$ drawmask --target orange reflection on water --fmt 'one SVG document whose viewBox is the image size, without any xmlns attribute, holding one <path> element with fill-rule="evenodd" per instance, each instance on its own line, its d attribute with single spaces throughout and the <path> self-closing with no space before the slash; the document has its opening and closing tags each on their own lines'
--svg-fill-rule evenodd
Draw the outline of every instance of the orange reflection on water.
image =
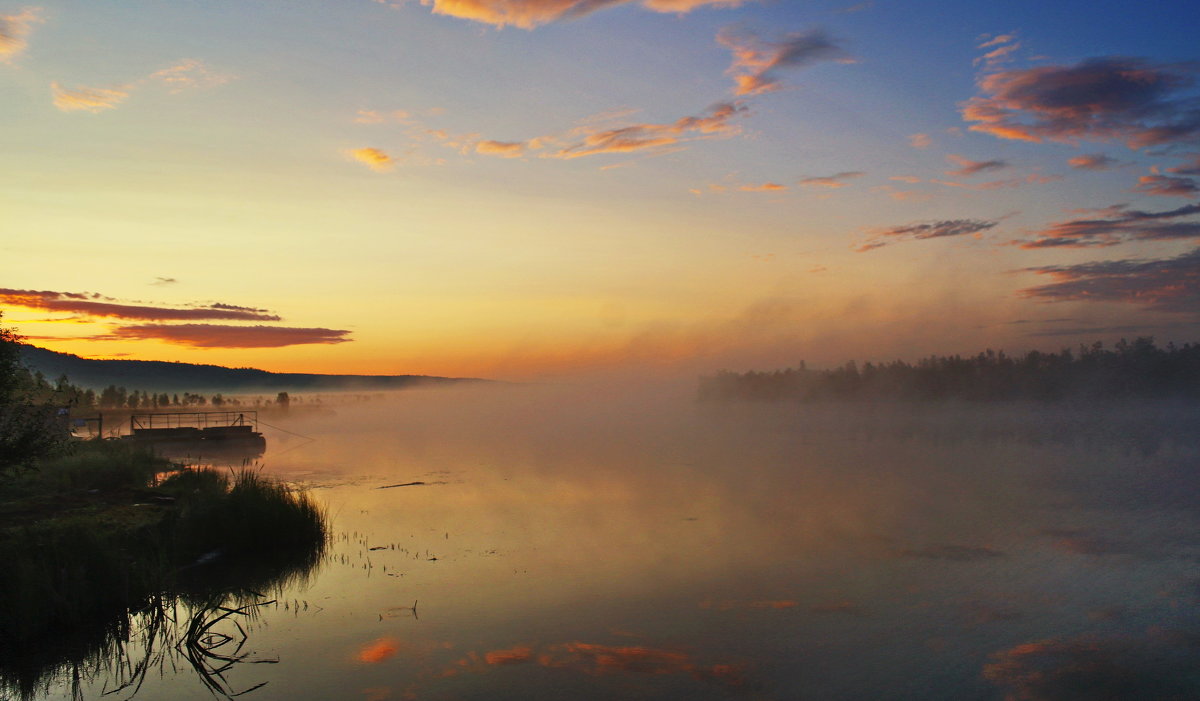
<svg viewBox="0 0 1200 701">
<path fill-rule="evenodd" d="M 692 671 L 694 667 L 685 653 L 634 646 L 619 647 L 578 642 L 566 643 L 563 648 L 567 654 L 564 665 L 594 664 L 594 672 L 635 672 L 653 674 L 667 674 Z"/>
<path fill-rule="evenodd" d="M 486 652 L 482 656 L 471 651 L 434 675 L 444 678 L 466 673 L 486 673 L 494 666 L 535 662 L 542 667 L 573 670 L 584 674 L 597 675 L 616 673 L 655 675 L 685 674 L 706 682 L 713 682 L 728 686 L 738 686 L 744 683 L 742 666 L 733 664 L 703 664 L 696 661 L 686 652 L 637 646 L 615 646 L 575 641 L 538 647 L 523 645 Z"/>
<path fill-rule="evenodd" d="M 499 665 L 523 663 L 531 660 L 533 656 L 532 648 L 527 646 L 519 646 L 510 649 L 487 652 L 484 657 L 487 663 L 491 665 Z"/>
<path fill-rule="evenodd" d="M 381 662 L 391 657 L 396 654 L 400 647 L 400 643 L 396 639 L 389 637 L 382 637 L 364 646 L 359 652 L 357 656 L 358 661 L 365 663 L 372 664 Z"/>
<path fill-rule="evenodd" d="M 700 608 L 724 611 L 743 608 L 754 609 L 787 609 L 799 607 L 799 603 L 793 600 L 738 601 L 734 600 L 717 601 L 705 600 L 700 603 Z"/>
</svg>

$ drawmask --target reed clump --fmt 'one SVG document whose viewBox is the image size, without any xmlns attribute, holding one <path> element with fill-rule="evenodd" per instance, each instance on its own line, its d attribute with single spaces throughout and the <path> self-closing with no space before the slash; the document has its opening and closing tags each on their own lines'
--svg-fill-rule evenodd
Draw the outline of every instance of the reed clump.
<svg viewBox="0 0 1200 701">
<path fill-rule="evenodd" d="M 263 591 L 311 570 L 321 559 L 327 542 L 327 516 L 311 497 L 249 468 L 228 474 L 208 469 L 181 470 L 156 483 L 166 463 L 143 450 L 97 442 L 0 483 L 0 602 L 0 698 L 6 686 L 22 695 L 39 679 L 81 656 L 94 656 L 127 636 L 130 616 L 154 599 L 207 600 L 250 590 Z"/>
</svg>

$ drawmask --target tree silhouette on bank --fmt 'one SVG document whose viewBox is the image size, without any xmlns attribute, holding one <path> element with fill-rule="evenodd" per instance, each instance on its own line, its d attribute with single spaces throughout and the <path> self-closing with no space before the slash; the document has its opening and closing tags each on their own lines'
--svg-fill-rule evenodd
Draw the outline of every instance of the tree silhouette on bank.
<svg viewBox="0 0 1200 701">
<path fill-rule="evenodd" d="M 699 397 L 708 400 L 906 400 L 923 401 L 956 399 L 974 401 L 1095 399 L 1200 398 L 1200 344 L 1156 346 L 1151 337 L 1140 337 L 1131 342 L 1123 339 L 1108 350 L 1100 342 L 1054 353 L 1031 351 L 1019 357 L 988 349 L 974 356 L 931 356 L 912 364 L 901 361 L 879 364 L 850 362 L 830 370 L 811 370 L 802 362 L 799 367 L 773 371 L 723 372 L 700 380 Z"/>
</svg>

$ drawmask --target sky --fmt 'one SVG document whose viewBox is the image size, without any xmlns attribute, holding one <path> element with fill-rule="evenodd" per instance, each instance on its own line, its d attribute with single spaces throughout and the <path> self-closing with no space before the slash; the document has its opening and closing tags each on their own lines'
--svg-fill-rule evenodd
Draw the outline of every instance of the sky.
<svg viewBox="0 0 1200 701">
<path fill-rule="evenodd" d="M 61 1 L 26 4 L 0 2 L 0 312 L 32 344 L 87 357 L 185 361 L 288 372 L 468 376 L 526 380 L 628 369 L 680 374 L 917 358 L 931 354 L 1050 350 L 1141 336 L 1180 343 L 1200 337 L 1200 58 L 1195 35 L 1200 6 L 1190 2 L 984 2 L 739 0 L 216 0 L 199 3 Z"/>
</svg>

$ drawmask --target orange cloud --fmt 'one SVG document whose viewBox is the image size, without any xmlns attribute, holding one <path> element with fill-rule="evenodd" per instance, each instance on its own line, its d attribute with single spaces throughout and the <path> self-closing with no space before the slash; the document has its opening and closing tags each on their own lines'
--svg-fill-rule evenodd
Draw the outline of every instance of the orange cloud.
<svg viewBox="0 0 1200 701">
<path fill-rule="evenodd" d="M 214 72 L 203 62 L 196 59 L 183 59 L 179 63 L 154 72 L 130 83 L 107 88 L 76 87 L 72 89 L 65 88 L 57 82 L 51 82 L 53 105 L 63 111 L 84 111 L 95 113 L 115 108 L 129 97 L 131 91 L 150 82 L 160 83 L 168 88 L 168 92 L 175 94 L 191 88 L 216 86 L 229 82 L 234 76 Z"/>
<path fill-rule="evenodd" d="M 1138 182 L 1133 191 L 1145 194 L 1160 196 L 1193 197 L 1200 193 L 1200 188 L 1194 179 L 1188 177 L 1168 176 L 1156 174 L 1140 176 Z"/>
<path fill-rule="evenodd" d="M 91 340 L 158 340 L 173 344 L 201 348 L 270 348 L 308 344 L 335 344 L 351 341 L 346 337 L 351 331 L 318 328 L 272 327 L 259 325 L 251 326 L 240 326 L 205 324 L 144 324 L 115 327 L 108 336 Z"/>
<path fill-rule="evenodd" d="M 395 638 L 389 637 L 382 637 L 362 647 L 356 656 L 357 661 L 369 664 L 373 664 L 381 662 L 395 655 L 400 648 L 400 644 Z"/>
<path fill-rule="evenodd" d="M 991 73 L 978 80 L 980 94 L 963 103 L 960 112 L 964 120 L 973 123 L 970 130 L 1012 140 L 1076 143 L 1080 140 L 1106 141 L 1119 140 L 1136 149 L 1149 146 L 1192 142 L 1200 132 L 1200 124 L 1189 96 L 1183 93 L 1195 82 L 1188 67 L 1176 65 L 1154 65 L 1141 59 L 1118 56 L 1091 58 L 1074 65 L 1055 65 Z"/>
<path fill-rule="evenodd" d="M 523 142 L 506 142 L 491 140 L 484 140 L 475 144 L 475 151 L 480 154 L 497 156 L 507 158 L 515 158 L 523 156 L 527 145 Z"/>
<path fill-rule="evenodd" d="M 365 147 L 346 151 L 347 156 L 366 165 L 373 170 L 380 172 L 385 172 L 389 171 L 394 167 L 395 161 L 389 154 L 379 148 L 369 147 Z"/>
<path fill-rule="evenodd" d="M 77 87 L 73 89 L 63 88 L 58 82 L 52 82 L 51 87 L 54 106 L 63 112 L 84 111 L 95 113 L 114 108 L 126 99 L 129 95 L 128 89 L 118 88 L 97 88 Z"/>
<path fill-rule="evenodd" d="M 908 138 L 909 142 L 912 147 L 922 149 L 927 148 L 933 144 L 932 139 L 928 134 L 922 133 L 917 133 L 909 136 Z"/>
<path fill-rule="evenodd" d="M 452 133 L 444 129 L 429 128 L 413 120 L 404 120 L 409 126 L 406 135 L 415 142 L 434 142 L 453 149 L 464 155 L 472 153 L 494 157 L 517 158 L 529 155 L 550 159 L 569 159 L 613 153 L 643 153 L 659 154 L 680 148 L 683 143 L 707 139 L 728 138 L 741 133 L 741 127 L 733 121 L 749 110 L 742 104 L 736 101 L 718 103 L 699 115 L 686 116 L 669 123 L 623 123 L 619 120 L 632 114 L 630 110 L 604 114 L 582 120 L 579 125 L 565 131 L 538 136 L 522 141 L 505 141 L 483 138 L 477 133 Z M 393 161 L 381 149 L 361 149 L 347 154 L 379 169 L 388 169 Z M 374 111 L 359 111 L 360 121 L 373 124 L 384 116 Z"/>
<path fill-rule="evenodd" d="M 736 102 L 725 102 L 715 105 L 704 115 L 684 117 L 667 124 L 642 123 L 609 129 L 599 129 L 588 126 L 577 128 L 566 136 L 567 143 L 547 157 L 569 159 L 608 153 L 624 153 L 651 150 L 697 139 L 727 137 L 740 133 L 740 127 L 732 123 L 733 119 L 746 111 L 746 106 Z M 559 140 L 552 137 L 544 137 L 539 143 L 552 143 Z"/>
<path fill-rule="evenodd" d="M 745 184 L 738 187 L 739 191 L 752 192 L 786 191 L 788 189 L 786 186 L 771 182 L 758 184 Z"/>
<path fill-rule="evenodd" d="M 1142 635 L 1105 636 L 1087 635 L 1071 638 L 1050 638 L 1017 645 L 992 654 L 983 669 L 983 677 L 1006 690 L 1005 699 L 1021 700 L 1081 698 L 1179 699 L 1200 697 L 1200 685 L 1195 676 L 1195 645 L 1189 632 L 1152 628 Z"/>
<path fill-rule="evenodd" d="M 1087 154 L 1073 157 L 1068 160 L 1068 164 L 1073 168 L 1078 169 L 1098 171 L 1108 170 L 1119 164 L 1118 161 L 1104 154 Z"/>
<path fill-rule="evenodd" d="M 999 65 L 1011 61 L 1013 53 L 1021 47 L 1021 43 L 1016 40 L 1016 35 L 1009 34 L 997 36 L 980 44 L 978 48 L 983 49 L 995 47 L 990 51 L 975 59 L 974 64 L 978 65 L 982 64 L 986 70 L 995 70 Z"/>
<path fill-rule="evenodd" d="M 27 38 L 32 32 L 33 25 L 44 21 L 40 13 L 40 9 L 34 8 L 25 8 L 19 13 L 12 15 L 0 16 L 0 62 L 10 62 L 27 48 Z"/>
<path fill-rule="evenodd" d="M 173 66 L 156 71 L 148 76 L 148 79 L 159 81 L 166 85 L 171 93 L 178 93 L 190 88 L 213 87 L 227 83 L 234 78 L 230 75 L 214 73 L 203 61 L 188 58 Z"/>
<path fill-rule="evenodd" d="M 862 177 L 866 173 L 857 171 L 839 173 L 829 176 L 821 176 L 804 178 L 799 181 L 799 185 L 807 187 L 840 188 L 847 186 L 846 180 Z"/>
<path fill-rule="evenodd" d="M 824 61 L 853 62 L 848 54 L 820 29 L 790 34 L 776 42 L 765 42 L 752 32 L 728 28 L 717 34 L 717 41 L 733 53 L 733 61 L 727 73 L 733 76 L 736 85 L 735 96 L 755 95 L 778 90 L 783 86 L 779 83 L 778 72 L 782 69 L 803 67 Z"/>
<path fill-rule="evenodd" d="M 1009 164 L 1005 161 L 1001 160 L 974 161 L 957 154 L 948 154 L 945 159 L 959 166 L 959 168 L 954 170 L 946 171 L 947 175 L 969 176 L 984 172 L 1006 168 Z"/>
<path fill-rule="evenodd" d="M 218 303 L 188 308 L 180 308 L 124 304 L 95 293 L 78 293 L 0 288 L 0 302 L 19 307 L 85 315 L 91 317 L 113 318 L 160 321 L 212 319 L 254 321 L 277 321 L 281 318 L 264 310 Z"/>
<path fill-rule="evenodd" d="M 980 183 L 967 183 L 944 180 L 934 178 L 929 180 L 930 183 L 951 187 L 983 191 L 1012 188 L 1028 185 L 1040 185 L 1061 180 L 1062 176 L 1032 173 L 1025 176 Z"/>
</svg>

